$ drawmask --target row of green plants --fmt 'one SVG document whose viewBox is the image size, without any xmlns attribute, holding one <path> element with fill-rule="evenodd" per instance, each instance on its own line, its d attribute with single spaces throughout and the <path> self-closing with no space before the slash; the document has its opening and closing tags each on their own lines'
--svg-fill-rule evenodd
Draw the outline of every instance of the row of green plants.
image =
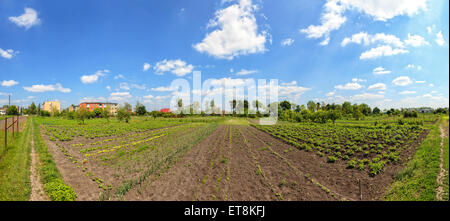
<svg viewBox="0 0 450 221">
<path fill-rule="evenodd" d="M 67 185 L 62 178 L 62 177 L 56 166 L 56 165 L 52 156 L 49 152 L 45 142 L 42 137 L 40 133 L 40 128 L 38 123 L 36 120 L 32 119 L 33 128 L 34 132 L 34 141 L 37 154 L 38 153 L 40 162 L 39 167 L 41 182 L 44 186 L 44 190 L 49 197 L 53 201 L 72 201 L 76 200 L 77 196 L 73 188 Z"/>
<path fill-rule="evenodd" d="M 387 163 L 398 163 L 400 154 L 403 149 L 408 147 L 410 143 L 417 139 L 423 130 L 422 126 L 416 125 L 374 126 L 366 125 L 362 126 L 346 125 L 316 124 L 280 124 L 271 126 L 253 125 L 257 128 L 268 133 L 277 138 L 281 139 L 290 144 L 297 147 L 298 149 L 316 153 L 319 157 L 324 157 L 331 163 L 341 160 L 347 163 L 348 168 L 356 168 L 360 170 L 367 170 L 371 176 L 375 176 L 381 172 Z"/>
</svg>

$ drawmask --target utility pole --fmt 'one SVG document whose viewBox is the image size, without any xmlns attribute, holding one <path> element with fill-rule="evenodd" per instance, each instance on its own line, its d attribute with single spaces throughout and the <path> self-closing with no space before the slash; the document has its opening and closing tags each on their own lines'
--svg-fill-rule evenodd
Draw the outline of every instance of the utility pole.
<svg viewBox="0 0 450 221">
<path fill-rule="evenodd" d="M 11 94 L 8 94 L 8 109 L 10 106 L 10 98 Z"/>
</svg>

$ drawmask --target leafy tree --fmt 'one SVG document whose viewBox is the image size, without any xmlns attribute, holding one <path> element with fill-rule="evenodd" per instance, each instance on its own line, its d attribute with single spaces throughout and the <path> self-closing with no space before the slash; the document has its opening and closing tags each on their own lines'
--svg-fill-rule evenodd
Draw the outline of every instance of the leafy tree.
<svg viewBox="0 0 450 221">
<path fill-rule="evenodd" d="M 128 123 L 131 117 L 131 113 L 127 107 L 125 106 L 121 108 L 119 108 L 117 115 L 117 116 L 119 120 L 120 121 L 125 120 L 126 123 Z"/>
<path fill-rule="evenodd" d="M 380 114 L 381 112 L 381 110 L 377 107 L 375 107 L 372 112 L 374 114 Z"/>
<path fill-rule="evenodd" d="M 357 120 L 361 120 L 365 117 L 364 116 L 360 110 L 359 109 L 359 108 L 355 110 L 353 114 L 353 118 L 355 118 Z"/>
<path fill-rule="evenodd" d="M 14 105 L 10 105 L 6 111 L 6 114 L 9 115 L 19 115 L 19 113 L 17 107 Z"/>
<path fill-rule="evenodd" d="M 50 117 L 51 115 L 51 113 L 50 112 L 45 110 L 41 110 L 40 112 L 40 116 L 46 117 Z"/>
<path fill-rule="evenodd" d="M 94 114 L 95 115 L 93 116 L 98 118 L 102 116 L 103 109 L 99 108 L 95 108 L 93 111 Z"/>
<path fill-rule="evenodd" d="M 280 102 L 280 106 L 283 111 L 290 110 L 291 108 L 291 104 L 290 102 L 285 100 L 285 101 Z"/>
<path fill-rule="evenodd" d="M 340 111 L 336 110 L 329 110 L 328 113 L 328 119 L 332 120 L 333 124 L 335 124 L 335 120 L 340 119 L 342 116 Z"/>
<path fill-rule="evenodd" d="M 37 114 L 37 108 L 34 102 L 31 102 L 33 103 L 29 106 L 28 110 L 28 114 L 34 115 Z"/>
<path fill-rule="evenodd" d="M 80 107 L 78 111 L 76 113 L 76 118 L 82 122 L 83 125 L 86 118 L 87 119 L 89 117 L 90 111 L 83 107 Z"/>
<path fill-rule="evenodd" d="M 342 105 L 342 110 L 344 114 L 349 114 L 353 113 L 353 107 L 352 107 L 350 102 L 344 102 Z"/>
<path fill-rule="evenodd" d="M 312 101 L 308 101 L 307 104 L 307 109 L 311 112 L 315 112 L 317 107 L 316 108 L 316 103 Z"/>
<path fill-rule="evenodd" d="M 37 115 L 40 116 L 41 106 L 39 102 L 37 110 Z"/>
<path fill-rule="evenodd" d="M 141 104 L 138 102 L 137 102 L 135 110 L 137 115 L 142 116 L 146 114 L 147 112 L 145 106 Z"/>
</svg>

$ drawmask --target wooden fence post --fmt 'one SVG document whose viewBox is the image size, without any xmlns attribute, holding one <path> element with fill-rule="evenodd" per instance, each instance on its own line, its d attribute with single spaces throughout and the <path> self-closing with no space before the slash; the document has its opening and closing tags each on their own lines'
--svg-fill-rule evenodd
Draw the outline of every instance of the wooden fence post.
<svg viewBox="0 0 450 221">
<path fill-rule="evenodd" d="M 4 120 L 5 124 L 4 123 L 5 127 L 4 126 L 5 130 L 4 129 L 5 136 L 5 142 L 4 140 L 5 144 L 4 147 L 5 145 L 5 150 L 7 146 L 7 119 L 9 118 L 5 118 Z"/>
<path fill-rule="evenodd" d="M 14 128 L 15 130 L 14 125 L 15 121 L 14 120 L 14 115 L 12 118 L 12 136 L 14 137 L 15 136 L 14 131 L 15 133 Z"/>
</svg>

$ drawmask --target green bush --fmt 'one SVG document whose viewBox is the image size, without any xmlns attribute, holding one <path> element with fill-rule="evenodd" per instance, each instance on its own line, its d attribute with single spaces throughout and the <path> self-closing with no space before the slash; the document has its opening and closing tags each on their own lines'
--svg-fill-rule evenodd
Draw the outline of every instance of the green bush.
<svg viewBox="0 0 450 221">
<path fill-rule="evenodd" d="M 60 181 L 55 181 L 44 184 L 44 188 L 45 192 L 46 192 L 52 201 L 75 201 L 76 197 L 76 194 L 74 190 Z"/>
</svg>

